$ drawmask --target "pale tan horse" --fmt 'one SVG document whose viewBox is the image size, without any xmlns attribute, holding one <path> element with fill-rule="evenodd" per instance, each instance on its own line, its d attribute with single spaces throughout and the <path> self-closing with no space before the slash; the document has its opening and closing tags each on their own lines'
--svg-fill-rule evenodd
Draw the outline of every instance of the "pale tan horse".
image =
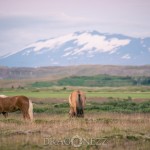
<svg viewBox="0 0 150 150">
<path fill-rule="evenodd" d="M 70 94 L 69 99 L 70 109 L 69 113 L 71 117 L 75 117 L 73 116 L 78 117 L 84 117 L 84 109 L 86 101 L 86 98 L 85 93 L 79 90 L 75 90 L 77 91 L 74 91 Z"/>
<path fill-rule="evenodd" d="M 1 113 L 6 117 L 8 116 L 8 112 L 13 112 L 18 110 L 22 110 L 21 111 L 23 115 L 23 118 L 26 119 L 32 120 L 33 118 L 33 106 L 31 100 L 30 101 L 27 97 L 23 96 L 17 96 L 9 97 L 5 96 L 7 97 L 0 97 L 0 113 Z"/>
</svg>

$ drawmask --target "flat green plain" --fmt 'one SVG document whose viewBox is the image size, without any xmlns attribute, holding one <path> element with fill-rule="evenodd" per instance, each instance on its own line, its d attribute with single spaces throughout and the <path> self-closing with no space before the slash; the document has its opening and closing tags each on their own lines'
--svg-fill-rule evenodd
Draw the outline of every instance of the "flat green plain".
<svg viewBox="0 0 150 150">
<path fill-rule="evenodd" d="M 81 90 L 83 90 L 86 94 L 87 98 L 120 98 L 122 99 L 127 98 L 138 99 L 136 98 L 145 99 L 150 99 L 150 91 L 149 87 L 141 87 L 137 88 L 133 87 L 127 87 L 125 88 L 89 88 L 81 88 Z M 70 93 L 74 90 L 77 89 L 79 89 L 80 87 L 72 89 L 73 88 L 68 88 L 66 89 L 58 87 L 60 88 L 42 89 L 4 89 L 0 91 L 0 95 L 6 95 L 11 96 L 20 95 L 24 95 L 28 97 L 35 98 L 68 98 Z"/>
</svg>

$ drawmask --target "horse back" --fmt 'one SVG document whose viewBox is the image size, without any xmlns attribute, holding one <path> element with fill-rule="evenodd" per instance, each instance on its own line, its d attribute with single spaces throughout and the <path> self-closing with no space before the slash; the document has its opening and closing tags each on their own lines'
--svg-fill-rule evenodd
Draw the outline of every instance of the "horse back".
<svg viewBox="0 0 150 150">
<path fill-rule="evenodd" d="M 77 90 L 78 91 L 74 91 L 70 94 L 69 99 L 70 106 L 74 107 L 78 107 L 77 106 L 79 102 L 79 100 L 83 108 L 85 106 L 86 98 L 85 94 L 84 93 L 84 92 Z"/>
<path fill-rule="evenodd" d="M 14 101 L 18 107 L 27 107 L 28 109 L 29 105 L 29 99 L 25 96 L 16 96 L 12 98 L 14 99 Z"/>
<path fill-rule="evenodd" d="M 23 107 L 26 109 L 28 109 L 29 105 L 29 99 L 27 97 L 23 96 L 12 96 L 14 97 L 9 97 L 1 98 L 0 96 L 0 112 L 7 111 L 5 112 L 10 111 L 14 111 Z"/>
<path fill-rule="evenodd" d="M 0 112 L 6 112 L 10 110 L 11 107 L 12 109 L 13 105 L 13 104 L 11 100 L 11 97 L 0 97 Z"/>
</svg>

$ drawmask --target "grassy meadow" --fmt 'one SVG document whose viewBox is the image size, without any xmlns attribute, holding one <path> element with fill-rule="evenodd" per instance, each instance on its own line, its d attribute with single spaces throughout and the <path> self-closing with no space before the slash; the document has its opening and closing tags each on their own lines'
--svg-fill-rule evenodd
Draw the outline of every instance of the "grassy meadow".
<svg viewBox="0 0 150 150">
<path fill-rule="evenodd" d="M 19 111 L 17 112 L 9 113 L 9 117 L 6 119 L 0 114 L 0 150 L 4 150 L 25 149 L 29 150 L 40 149 L 87 149 L 91 150 L 100 149 L 109 149 L 118 150 L 135 149 L 148 150 L 150 146 L 150 86 L 136 86 L 114 87 L 93 87 L 54 86 L 55 87 L 43 88 L 27 87 L 23 89 L 17 89 L 15 88 L 11 89 L 6 88 L 0 89 L 0 94 L 11 96 L 16 95 L 23 95 L 27 96 L 32 100 L 34 108 L 34 121 L 32 122 L 23 120 L 22 115 Z M 86 92 L 87 102 L 85 109 L 85 118 L 69 118 L 68 113 L 69 109 L 68 98 L 69 94 L 75 89 L 81 89 Z"/>
</svg>

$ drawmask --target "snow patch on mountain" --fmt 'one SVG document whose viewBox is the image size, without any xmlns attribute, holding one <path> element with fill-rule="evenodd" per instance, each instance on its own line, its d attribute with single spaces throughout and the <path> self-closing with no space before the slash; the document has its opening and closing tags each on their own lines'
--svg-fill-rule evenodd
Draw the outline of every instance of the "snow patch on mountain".
<svg viewBox="0 0 150 150">
<path fill-rule="evenodd" d="M 56 38 L 51 39 L 46 41 L 42 41 L 35 43 L 32 44 L 26 47 L 25 49 L 29 48 L 33 48 L 33 51 L 38 53 L 39 54 L 44 52 L 43 49 L 47 49 L 51 50 L 59 48 L 65 43 L 71 41 L 73 41 L 73 44 L 76 44 L 78 48 L 75 49 L 71 47 L 65 48 L 67 49 L 63 50 L 67 52 L 62 56 L 75 55 L 80 55 L 86 53 L 84 52 L 88 52 L 89 54 L 97 52 L 108 52 L 112 53 L 116 51 L 119 47 L 124 46 L 130 43 L 130 39 L 119 39 L 115 38 L 107 39 L 106 36 L 98 35 L 93 35 L 87 32 L 88 33 L 76 34 L 78 33 L 70 34 Z"/>
<path fill-rule="evenodd" d="M 115 38 L 109 39 L 108 41 L 105 36 L 93 35 L 92 35 L 88 33 L 84 33 L 77 37 L 77 41 L 76 41 L 78 45 L 78 46 L 83 45 L 83 47 L 79 49 L 76 50 L 76 53 L 83 51 L 88 51 L 89 49 L 93 49 L 96 53 L 96 51 L 103 52 L 108 52 L 113 50 L 120 46 L 123 46 L 129 44 L 130 40 L 128 39 L 122 40 Z"/>
<path fill-rule="evenodd" d="M 42 41 L 35 43 L 32 44 L 24 48 L 27 49 L 25 48 L 29 48 L 33 47 L 33 49 L 36 53 L 37 52 L 43 49 L 43 48 L 47 48 L 52 49 L 60 47 L 62 44 L 70 40 L 71 38 L 72 40 L 73 34 L 70 34 L 56 38 L 51 39 L 46 41 Z"/>
</svg>

